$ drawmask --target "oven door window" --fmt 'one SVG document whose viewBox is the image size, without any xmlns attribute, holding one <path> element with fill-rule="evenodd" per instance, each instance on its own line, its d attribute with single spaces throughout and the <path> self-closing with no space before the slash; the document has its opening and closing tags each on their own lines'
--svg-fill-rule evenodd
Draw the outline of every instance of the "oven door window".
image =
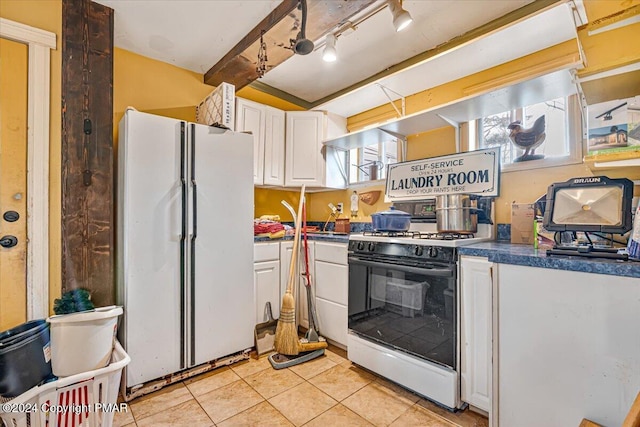
<svg viewBox="0 0 640 427">
<path fill-rule="evenodd" d="M 349 259 L 349 329 L 364 338 L 394 349 L 456 369 L 456 305 L 454 299 L 456 292 L 455 269 L 451 266 L 428 268 L 418 268 Z"/>
</svg>

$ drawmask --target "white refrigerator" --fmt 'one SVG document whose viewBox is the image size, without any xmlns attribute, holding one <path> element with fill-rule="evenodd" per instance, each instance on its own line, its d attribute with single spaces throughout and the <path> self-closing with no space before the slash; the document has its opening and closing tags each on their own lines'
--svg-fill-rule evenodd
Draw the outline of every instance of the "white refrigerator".
<svg viewBox="0 0 640 427">
<path fill-rule="evenodd" d="M 124 373 L 124 387 L 128 388 L 252 347 L 254 326 L 253 253 L 253 137 L 249 135 L 144 113 L 128 109 L 119 125 L 117 219 L 117 300 L 125 311 L 118 335 L 131 360 Z"/>
</svg>

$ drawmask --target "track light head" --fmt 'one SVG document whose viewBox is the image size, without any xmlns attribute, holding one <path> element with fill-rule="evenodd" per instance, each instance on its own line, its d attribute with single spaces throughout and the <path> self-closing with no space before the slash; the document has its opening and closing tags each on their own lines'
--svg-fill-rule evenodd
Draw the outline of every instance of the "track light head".
<svg viewBox="0 0 640 427">
<path fill-rule="evenodd" d="M 406 28 L 412 21 L 410 14 L 405 10 L 402 7 L 400 0 L 389 0 L 389 7 L 392 14 L 393 20 L 393 24 L 397 32 L 399 32 Z"/>
<path fill-rule="evenodd" d="M 325 43 L 325 47 L 323 53 L 323 60 L 326 62 L 332 62 L 336 61 L 337 57 L 337 53 L 335 45 L 336 43 L 336 38 L 334 34 L 330 34 L 326 36 Z"/>
</svg>

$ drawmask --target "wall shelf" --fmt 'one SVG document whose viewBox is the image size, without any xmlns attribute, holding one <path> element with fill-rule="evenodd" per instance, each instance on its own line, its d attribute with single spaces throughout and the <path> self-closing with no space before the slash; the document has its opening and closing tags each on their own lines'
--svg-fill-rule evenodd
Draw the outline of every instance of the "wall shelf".
<svg viewBox="0 0 640 427">
<path fill-rule="evenodd" d="M 407 136 L 460 123 L 547 100 L 576 93 L 577 90 L 568 66 L 568 68 L 543 75 L 515 84 L 503 87 L 490 92 L 468 97 L 453 103 L 422 111 L 368 128 L 323 141 L 323 145 L 333 146 L 342 149 L 348 149 L 357 148 L 376 143 L 394 136 L 405 140 Z"/>
</svg>

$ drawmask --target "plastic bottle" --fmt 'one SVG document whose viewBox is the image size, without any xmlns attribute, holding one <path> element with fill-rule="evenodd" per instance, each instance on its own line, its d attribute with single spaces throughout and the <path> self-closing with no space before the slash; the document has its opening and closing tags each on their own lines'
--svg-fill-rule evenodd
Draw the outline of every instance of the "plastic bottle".
<svg viewBox="0 0 640 427">
<path fill-rule="evenodd" d="M 356 191 L 353 191 L 353 192 L 350 198 L 350 205 L 351 215 L 352 217 L 356 217 L 358 213 L 358 205 L 359 199 L 358 195 Z"/>
<path fill-rule="evenodd" d="M 628 241 L 627 250 L 630 258 L 636 259 L 640 259 L 640 202 L 636 208 L 636 210 L 634 218 L 633 227 L 631 234 Z"/>
</svg>

